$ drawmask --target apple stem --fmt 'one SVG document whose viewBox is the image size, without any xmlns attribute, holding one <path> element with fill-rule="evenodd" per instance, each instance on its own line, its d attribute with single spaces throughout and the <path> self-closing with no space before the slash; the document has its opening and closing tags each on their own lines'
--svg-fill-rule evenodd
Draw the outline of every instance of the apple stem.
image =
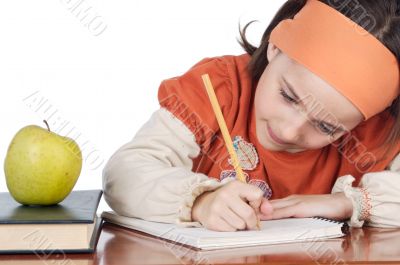
<svg viewBox="0 0 400 265">
<path fill-rule="evenodd" d="M 51 131 L 49 126 L 46 120 L 43 120 L 43 121 L 46 125 L 49 132 Z"/>
</svg>

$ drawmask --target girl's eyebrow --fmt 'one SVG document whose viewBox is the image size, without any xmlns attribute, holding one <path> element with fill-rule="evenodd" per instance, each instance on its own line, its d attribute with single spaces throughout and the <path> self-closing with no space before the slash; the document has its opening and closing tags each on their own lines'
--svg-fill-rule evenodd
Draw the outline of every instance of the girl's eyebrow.
<svg viewBox="0 0 400 265">
<path fill-rule="evenodd" d="M 295 89 L 294 89 L 292 84 L 284 77 L 286 76 L 282 76 L 282 79 L 287 87 L 293 95 L 297 101 L 298 101 L 302 104 L 300 97 L 295 93 Z M 339 131 L 344 131 L 344 130 L 340 124 L 339 122 L 339 126 L 335 126 L 332 124 L 328 122 L 322 120 L 318 120 L 312 119 L 312 122 L 324 123 L 332 128 L 337 129 Z"/>
</svg>

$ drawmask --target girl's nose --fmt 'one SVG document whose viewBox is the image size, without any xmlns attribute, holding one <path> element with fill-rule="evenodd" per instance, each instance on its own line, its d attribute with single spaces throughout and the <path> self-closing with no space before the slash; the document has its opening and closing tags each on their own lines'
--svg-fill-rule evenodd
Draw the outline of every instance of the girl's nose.
<svg viewBox="0 0 400 265">
<path fill-rule="evenodd" d="M 285 126 L 285 127 L 282 128 L 282 140 L 289 143 L 294 144 L 298 143 L 302 140 L 305 133 L 306 127 L 308 123 L 308 118 L 306 114 L 302 112 L 299 112 L 290 119 L 288 119 L 288 121 Z"/>
</svg>

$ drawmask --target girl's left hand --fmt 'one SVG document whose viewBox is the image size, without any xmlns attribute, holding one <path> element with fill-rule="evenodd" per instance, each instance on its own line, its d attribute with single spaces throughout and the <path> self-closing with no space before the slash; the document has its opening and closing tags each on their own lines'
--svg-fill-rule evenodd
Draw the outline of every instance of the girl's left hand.
<svg viewBox="0 0 400 265">
<path fill-rule="evenodd" d="M 348 219 L 352 216 L 353 207 L 350 199 L 349 199 L 342 193 L 333 193 L 335 194 L 313 195 L 292 195 L 282 199 L 270 200 L 264 200 L 261 206 L 259 215 L 261 220 L 281 219 L 282 218 L 296 217 L 300 218 L 317 216 L 337 220 L 343 220 Z"/>
</svg>

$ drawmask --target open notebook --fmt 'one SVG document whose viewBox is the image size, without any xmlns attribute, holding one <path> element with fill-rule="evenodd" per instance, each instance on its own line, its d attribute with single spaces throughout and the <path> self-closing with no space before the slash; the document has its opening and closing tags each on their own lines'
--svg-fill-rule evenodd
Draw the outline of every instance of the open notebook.
<svg viewBox="0 0 400 265">
<path fill-rule="evenodd" d="M 261 221 L 261 230 L 226 232 L 220 232 L 208 230 L 204 228 L 180 227 L 174 224 L 152 222 L 139 219 L 120 216 L 112 212 L 102 212 L 102 218 L 106 221 L 125 227 L 146 233 L 158 237 L 200 249 L 205 250 L 240 247 L 255 246 L 270 244 L 274 244 L 317 240 L 344 236 L 348 231 L 348 227 L 346 223 L 338 222 L 331 220 L 317 217 L 311 218 L 292 218 L 277 220 Z"/>
</svg>

